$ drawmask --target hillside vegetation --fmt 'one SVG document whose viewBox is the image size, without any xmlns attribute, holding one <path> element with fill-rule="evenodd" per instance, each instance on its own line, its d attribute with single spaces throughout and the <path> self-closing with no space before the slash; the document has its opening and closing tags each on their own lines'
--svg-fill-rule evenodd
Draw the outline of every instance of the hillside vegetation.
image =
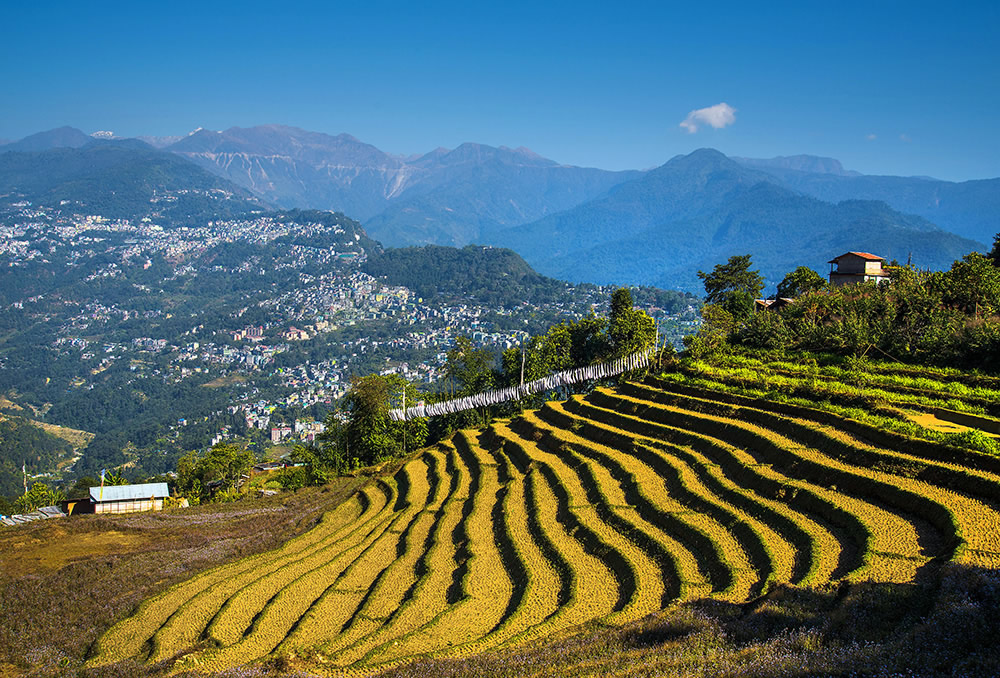
<svg viewBox="0 0 1000 678">
<path fill-rule="evenodd" d="M 819 384 L 889 382 L 882 405 L 925 411 L 931 404 L 912 402 L 910 388 L 947 403 L 955 396 L 995 403 L 994 383 L 965 383 L 959 373 L 936 372 L 914 385 L 856 361 L 842 376 L 829 369 L 801 376 L 800 383 L 817 387 L 778 402 L 754 396 L 736 365 L 723 366 L 700 382 L 690 383 L 670 374 L 573 397 L 479 431 L 466 430 L 413 456 L 396 472 L 374 479 L 310 531 L 275 550 L 204 572 L 149 600 L 110 630 L 96 645 L 91 666 L 138 662 L 172 670 L 219 671 L 264 659 L 274 668 L 305 667 L 327 674 L 362 674 L 419 660 L 402 675 L 607 675 L 664 671 L 753 675 L 893 671 L 921 666 L 926 672 L 993 673 L 1000 665 L 983 634 L 996 625 L 998 602 L 992 582 L 1000 562 L 1000 457 L 975 451 L 975 441 L 921 437 L 864 420 L 852 410 L 813 406 L 825 397 Z M 964 420 L 981 437 L 990 417 Z M 918 619 L 948 622 L 929 631 Z M 585 631 L 551 646 L 546 641 Z M 593 648 L 620 648 L 603 656 Z"/>
</svg>

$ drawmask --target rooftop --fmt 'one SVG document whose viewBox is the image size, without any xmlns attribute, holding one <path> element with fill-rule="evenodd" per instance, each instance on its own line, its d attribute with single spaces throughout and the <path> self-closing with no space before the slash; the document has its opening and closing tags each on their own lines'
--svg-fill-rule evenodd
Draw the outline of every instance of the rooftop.
<svg viewBox="0 0 1000 678">
<path fill-rule="evenodd" d="M 867 260 L 874 261 L 884 261 L 884 258 L 876 255 L 864 252 L 850 251 L 831 260 L 827 263 L 838 263 L 840 259 L 850 256 L 853 256 Z"/>
<path fill-rule="evenodd" d="M 153 483 L 113 486 L 105 486 L 102 491 L 102 487 L 90 487 L 90 496 L 92 501 L 118 501 L 154 498 L 163 498 L 169 496 L 169 491 L 167 483 Z"/>
</svg>

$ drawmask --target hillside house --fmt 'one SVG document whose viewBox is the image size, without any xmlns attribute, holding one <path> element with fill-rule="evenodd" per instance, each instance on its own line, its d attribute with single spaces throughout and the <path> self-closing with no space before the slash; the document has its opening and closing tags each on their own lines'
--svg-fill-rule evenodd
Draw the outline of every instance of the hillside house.
<svg viewBox="0 0 1000 678">
<path fill-rule="evenodd" d="M 163 509 L 164 501 L 169 495 L 167 483 L 154 483 L 98 487 L 90 487 L 90 499 L 94 513 L 124 513 Z"/>
<path fill-rule="evenodd" d="M 792 298 L 782 297 L 783 298 L 769 299 L 757 299 L 754 301 L 755 305 L 755 310 L 779 310 L 787 306 L 796 300 Z"/>
<path fill-rule="evenodd" d="M 841 255 L 829 261 L 831 268 L 829 279 L 830 285 L 839 286 L 870 281 L 878 283 L 889 280 L 888 272 L 883 268 L 884 258 L 869 253 L 852 251 Z"/>
</svg>

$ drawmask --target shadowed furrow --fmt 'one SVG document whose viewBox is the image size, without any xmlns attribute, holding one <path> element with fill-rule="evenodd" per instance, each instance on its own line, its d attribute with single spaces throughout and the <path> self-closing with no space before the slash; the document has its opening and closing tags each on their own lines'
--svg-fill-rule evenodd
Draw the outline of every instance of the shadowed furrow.
<svg viewBox="0 0 1000 678">
<path fill-rule="evenodd" d="M 817 451 L 803 447 L 771 431 L 730 419 L 669 407 L 658 406 L 621 397 L 612 397 L 602 391 L 594 400 L 628 410 L 638 406 L 644 415 L 670 422 L 685 428 L 714 435 L 742 447 L 760 460 L 780 466 L 785 473 L 800 478 L 793 484 L 807 483 L 817 495 L 825 496 L 853 514 L 864 523 L 873 539 L 868 548 L 868 572 L 860 573 L 863 577 L 892 582 L 905 582 L 913 580 L 919 567 L 928 562 L 929 556 L 937 553 L 924 554 L 912 517 L 883 508 L 882 501 L 894 508 L 905 501 L 901 494 L 925 507 L 941 509 L 939 505 L 864 475 L 862 471 L 836 464 Z M 925 531 L 923 537 L 941 543 Z M 825 483 L 832 488 L 822 487 L 817 483 Z"/>
<path fill-rule="evenodd" d="M 647 438 L 637 438 L 609 425 L 579 418 L 560 403 L 549 402 L 539 412 L 539 416 L 550 422 L 560 436 L 573 435 L 566 432 L 572 430 L 594 445 L 590 454 L 600 454 L 614 474 L 631 478 L 636 491 L 655 478 L 663 478 L 672 459 L 684 461 L 708 492 L 736 512 L 734 526 L 742 521 L 757 534 L 774 565 L 772 571 L 776 580 L 800 583 L 814 579 L 826 581 L 839 562 L 840 544 L 828 530 L 784 504 L 767 498 L 738 484 L 726 475 L 723 468 L 690 447 L 682 447 Z M 610 444 L 611 453 L 601 451 L 604 444 Z M 649 478 L 641 482 L 637 478 Z"/>
</svg>

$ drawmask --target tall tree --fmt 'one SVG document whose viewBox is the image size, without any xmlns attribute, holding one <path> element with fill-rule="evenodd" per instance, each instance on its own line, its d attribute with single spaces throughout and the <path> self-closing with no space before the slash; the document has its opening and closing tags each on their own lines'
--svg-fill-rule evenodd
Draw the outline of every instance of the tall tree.
<svg viewBox="0 0 1000 678">
<path fill-rule="evenodd" d="M 456 346 L 447 352 L 446 357 L 445 372 L 452 385 L 451 390 L 457 395 L 468 395 L 488 390 L 495 386 L 495 378 L 493 367 L 495 361 L 494 356 L 490 351 L 484 348 L 475 349 L 470 338 L 466 336 L 461 336 L 456 339 Z"/>
<path fill-rule="evenodd" d="M 18 498 L 15 502 L 15 509 L 22 513 L 27 513 L 40 507 L 53 505 L 65 498 L 64 493 L 58 490 L 54 490 L 50 488 L 45 484 L 40 482 L 35 482 L 24 495 Z"/>
<path fill-rule="evenodd" d="M 425 419 L 417 419 L 404 422 L 390 419 L 389 410 L 398 407 L 414 405 L 420 397 L 414 386 L 398 375 L 370 375 L 353 380 L 351 387 L 344 399 L 343 407 L 346 418 L 342 438 L 346 457 L 363 465 L 369 465 L 403 455 L 422 446 L 427 437 L 427 425 Z"/>
<path fill-rule="evenodd" d="M 625 288 L 616 289 L 612 296 L 610 313 L 608 321 L 608 341 L 611 352 L 614 357 L 620 357 L 652 347 L 656 336 L 656 328 L 655 321 L 643 311 L 633 308 L 633 301 L 630 291 Z"/>
<path fill-rule="evenodd" d="M 807 266 L 799 266 L 793 271 L 787 274 L 777 286 L 777 298 L 796 298 L 805 293 L 821 289 L 826 285 L 827 281 L 819 274 Z"/>
<path fill-rule="evenodd" d="M 742 292 L 753 298 L 759 297 L 764 285 L 763 279 L 759 272 L 751 269 L 751 254 L 731 256 L 726 264 L 716 264 L 711 274 L 699 270 L 697 276 L 703 280 L 706 293 L 706 301 L 713 304 L 723 303 L 735 293 Z"/>
</svg>

